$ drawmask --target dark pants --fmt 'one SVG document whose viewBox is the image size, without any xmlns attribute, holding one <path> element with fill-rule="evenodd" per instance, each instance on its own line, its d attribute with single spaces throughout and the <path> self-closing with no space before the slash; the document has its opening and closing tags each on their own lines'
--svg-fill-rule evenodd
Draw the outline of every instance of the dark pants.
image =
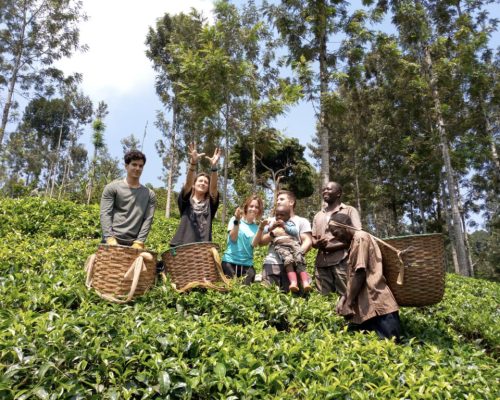
<svg viewBox="0 0 500 400">
<path fill-rule="evenodd" d="M 359 330 L 372 331 L 376 332 L 380 339 L 388 338 L 387 339 L 395 338 L 398 343 L 400 341 L 401 331 L 399 315 L 398 311 L 394 311 L 396 312 L 374 317 L 358 325 L 356 324 L 350 324 L 350 330 Z"/>
<path fill-rule="evenodd" d="M 343 259 L 339 264 L 320 267 L 315 267 L 315 282 L 317 288 L 321 294 L 326 295 L 336 292 L 341 296 L 345 294 L 347 282 L 347 259 Z"/>
<path fill-rule="evenodd" d="M 253 266 L 248 266 L 238 265 L 224 261 L 222 261 L 222 268 L 224 273 L 228 278 L 239 277 L 245 277 L 244 284 L 249 285 L 254 282 L 256 273 Z"/>
</svg>

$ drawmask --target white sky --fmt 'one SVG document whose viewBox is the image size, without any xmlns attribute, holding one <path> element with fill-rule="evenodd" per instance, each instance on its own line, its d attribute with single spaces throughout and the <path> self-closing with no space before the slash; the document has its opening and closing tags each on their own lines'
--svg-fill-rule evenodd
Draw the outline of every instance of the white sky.
<svg viewBox="0 0 500 400">
<path fill-rule="evenodd" d="M 63 60 L 59 65 L 66 73 L 79 72 L 83 74 L 84 78 L 82 88 L 85 93 L 95 99 L 105 98 L 111 93 L 118 95 L 126 95 L 132 93 L 144 85 L 152 85 L 154 81 L 154 74 L 150 62 L 145 55 L 145 41 L 148 28 L 155 25 L 156 20 L 166 13 L 175 14 L 182 12 L 188 13 L 192 7 L 203 12 L 204 16 L 209 16 L 213 7 L 211 0 L 144 0 L 140 2 L 129 0 L 83 0 L 83 7 L 89 19 L 80 27 L 81 43 L 89 45 L 89 51 L 73 55 L 70 59 Z"/>
<path fill-rule="evenodd" d="M 104 135 L 106 143 L 112 157 L 122 159 L 123 152 L 120 140 L 132 134 L 141 140 L 146 129 L 147 133 L 144 143 L 143 150 L 148 160 L 142 179 L 143 183 L 151 183 L 156 187 L 164 186 L 160 180 L 162 164 L 154 145 L 161 135 L 154 125 L 156 111 L 162 108 L 154 89 L 155 72 L 145 54 L 146 48 L 145 42 L 148 28 L 155 26 L 156 20 L 166 14 L 189 13 L 193 7 L 210 20 L 214 0 L 144 0 L 140 2 L 128 0 L 83 0 L 83 8 L 89 19 L 80 25 L 80 43 L 88 45 L 90 49 L 84 53 L 77 53 L 57 64 L 67 75 L 76 72 L 83 74 L 82 91 L 91 98 L 95 105 L 102 100 L 108 104 L 109 115 L 105 119 L 106 129 Z M 298 137 L 303 145 L 310 141 L 315 129 L 314 113 L 309 105 L 301 104 L 296 107 L 278 123 L 278 128 L 290 136 Z M 81 140 L 90 154 L 92 150 L 90 125 Z M 293 132 L 288 132 L 287 126 L 293 126 Z"/>
</svg>

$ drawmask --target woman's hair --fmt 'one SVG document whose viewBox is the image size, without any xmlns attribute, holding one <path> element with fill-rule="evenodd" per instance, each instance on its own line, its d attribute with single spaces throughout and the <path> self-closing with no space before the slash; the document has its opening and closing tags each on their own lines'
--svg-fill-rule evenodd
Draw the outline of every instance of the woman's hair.
<svg viewBox="0 0 500 400">
<path fill-rule="evenodd" d="M 348 226 L 353 226 L 351 218 L 348 215 L 340 213 L 336 213 L 331 215 L 330 220 L 331 221 L 337 222 Z"/>
<path fill-rule="evenodd" d="M 246 215 L 248 208 L 250 204 L 254 200 L 258 202 L 259 210 L 259 211 L 256 217 L 258 219 L 263 215 L 264 207 L 264 205 L 262 199 L 257 195 L 250 195 L 245 201 L 243 207 L 244 214 Z"/>
<path fill-rule="evenodd" d="M 208 181 L 208 189 L 206 193 L 205 192 L 205 197 L 207 197 L 209 195 L 210 191 L 210 175 L 204 172 L 201 172 L 196 175 L 193 186 L 195 186 L 194 185 L 200 177 L 206 177 Z M 194 194 L 194 191 L 191 193 Z"/>
</svg>

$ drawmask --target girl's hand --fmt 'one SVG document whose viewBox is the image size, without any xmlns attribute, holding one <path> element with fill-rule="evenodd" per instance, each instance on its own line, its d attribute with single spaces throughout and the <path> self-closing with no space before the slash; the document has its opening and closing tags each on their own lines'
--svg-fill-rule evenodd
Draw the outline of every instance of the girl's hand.
<svg viewBox="0 0 500 400">
<path fill-rule="evenodd" d="M 235 211 L 234 215 L 235 219 L 239 221 L 242 217 L 243 216 L 243 212 L 241 208 L 239 206 Z"/>
<path fill-rule="evenodd" d="M 210 162 L 210 164 L 212 168 L 216 167 L 220 158 L 222 154 L 222 150 L 218 147 L 217 147 L 214 152 L 213 156 L 211 157 L 205 156 Z M 201 154 L 204 155 L 205 153 Z"/>
<path fill-rule="evenodd" d="M 205 153 L 198 153 L 197 151 L 194 143 L 192 143 L 188 145 L 188 148 L 191 160 L 191 164 L 197 164 L 197 163 L 201 157 L 205 156 Z"/>
<path fill-rule="evenodd" d="M 262 229 L 263 230 L 269 223 L 268 219 L 265 219 L 261 220 L 261 221 L 259 225 L 259 229 Z"/>
</svg>

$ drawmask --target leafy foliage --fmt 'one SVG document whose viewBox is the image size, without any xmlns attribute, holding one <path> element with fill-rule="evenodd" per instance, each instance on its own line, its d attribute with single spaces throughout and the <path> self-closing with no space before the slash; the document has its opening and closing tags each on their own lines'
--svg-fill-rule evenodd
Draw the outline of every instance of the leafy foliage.
<svg viewBox="0 0 500 400">
<path fill-rule="evenodd" d="M 401 345 L 379 340 L 372 334 L 349 333 L 334 310 L 336 296 L 323 297 L 315 292 L 306 298 L 292 296 L 258 284 L 246 287 L 235 282 L 230 292 L 198 291 L 180 295 L 161 284 L 133 303 L 124 306 L 105 302 L 84 287 L 83 262 L 99 242 L 97 208 L 32 199 L 21 201 L 1 200 L 2 223 L 0 230 L 4 239 L 0 244 L 0 397 L 7 399 L 92 398 L 249 399 L 262 398 L 299 399 L 440 398 L 498 398 L 498 361 L 500 336 L 498 306 L 499 284 L 449 275 L 444 302 L 432 307 L 401 310 L 406 339 Z M 168 243 L 178 221 L 156 218 L 150 240 L 152 247 L 159 248 Z M 49 222 L 65 215 L 67 227 L 63 236 Z M 217 225 L 215 240 L 222 244 L 225 239 L 224 228 Z M 26 223 L 26 215 L 32 215 L 33 224 Z"/>
</svg>

